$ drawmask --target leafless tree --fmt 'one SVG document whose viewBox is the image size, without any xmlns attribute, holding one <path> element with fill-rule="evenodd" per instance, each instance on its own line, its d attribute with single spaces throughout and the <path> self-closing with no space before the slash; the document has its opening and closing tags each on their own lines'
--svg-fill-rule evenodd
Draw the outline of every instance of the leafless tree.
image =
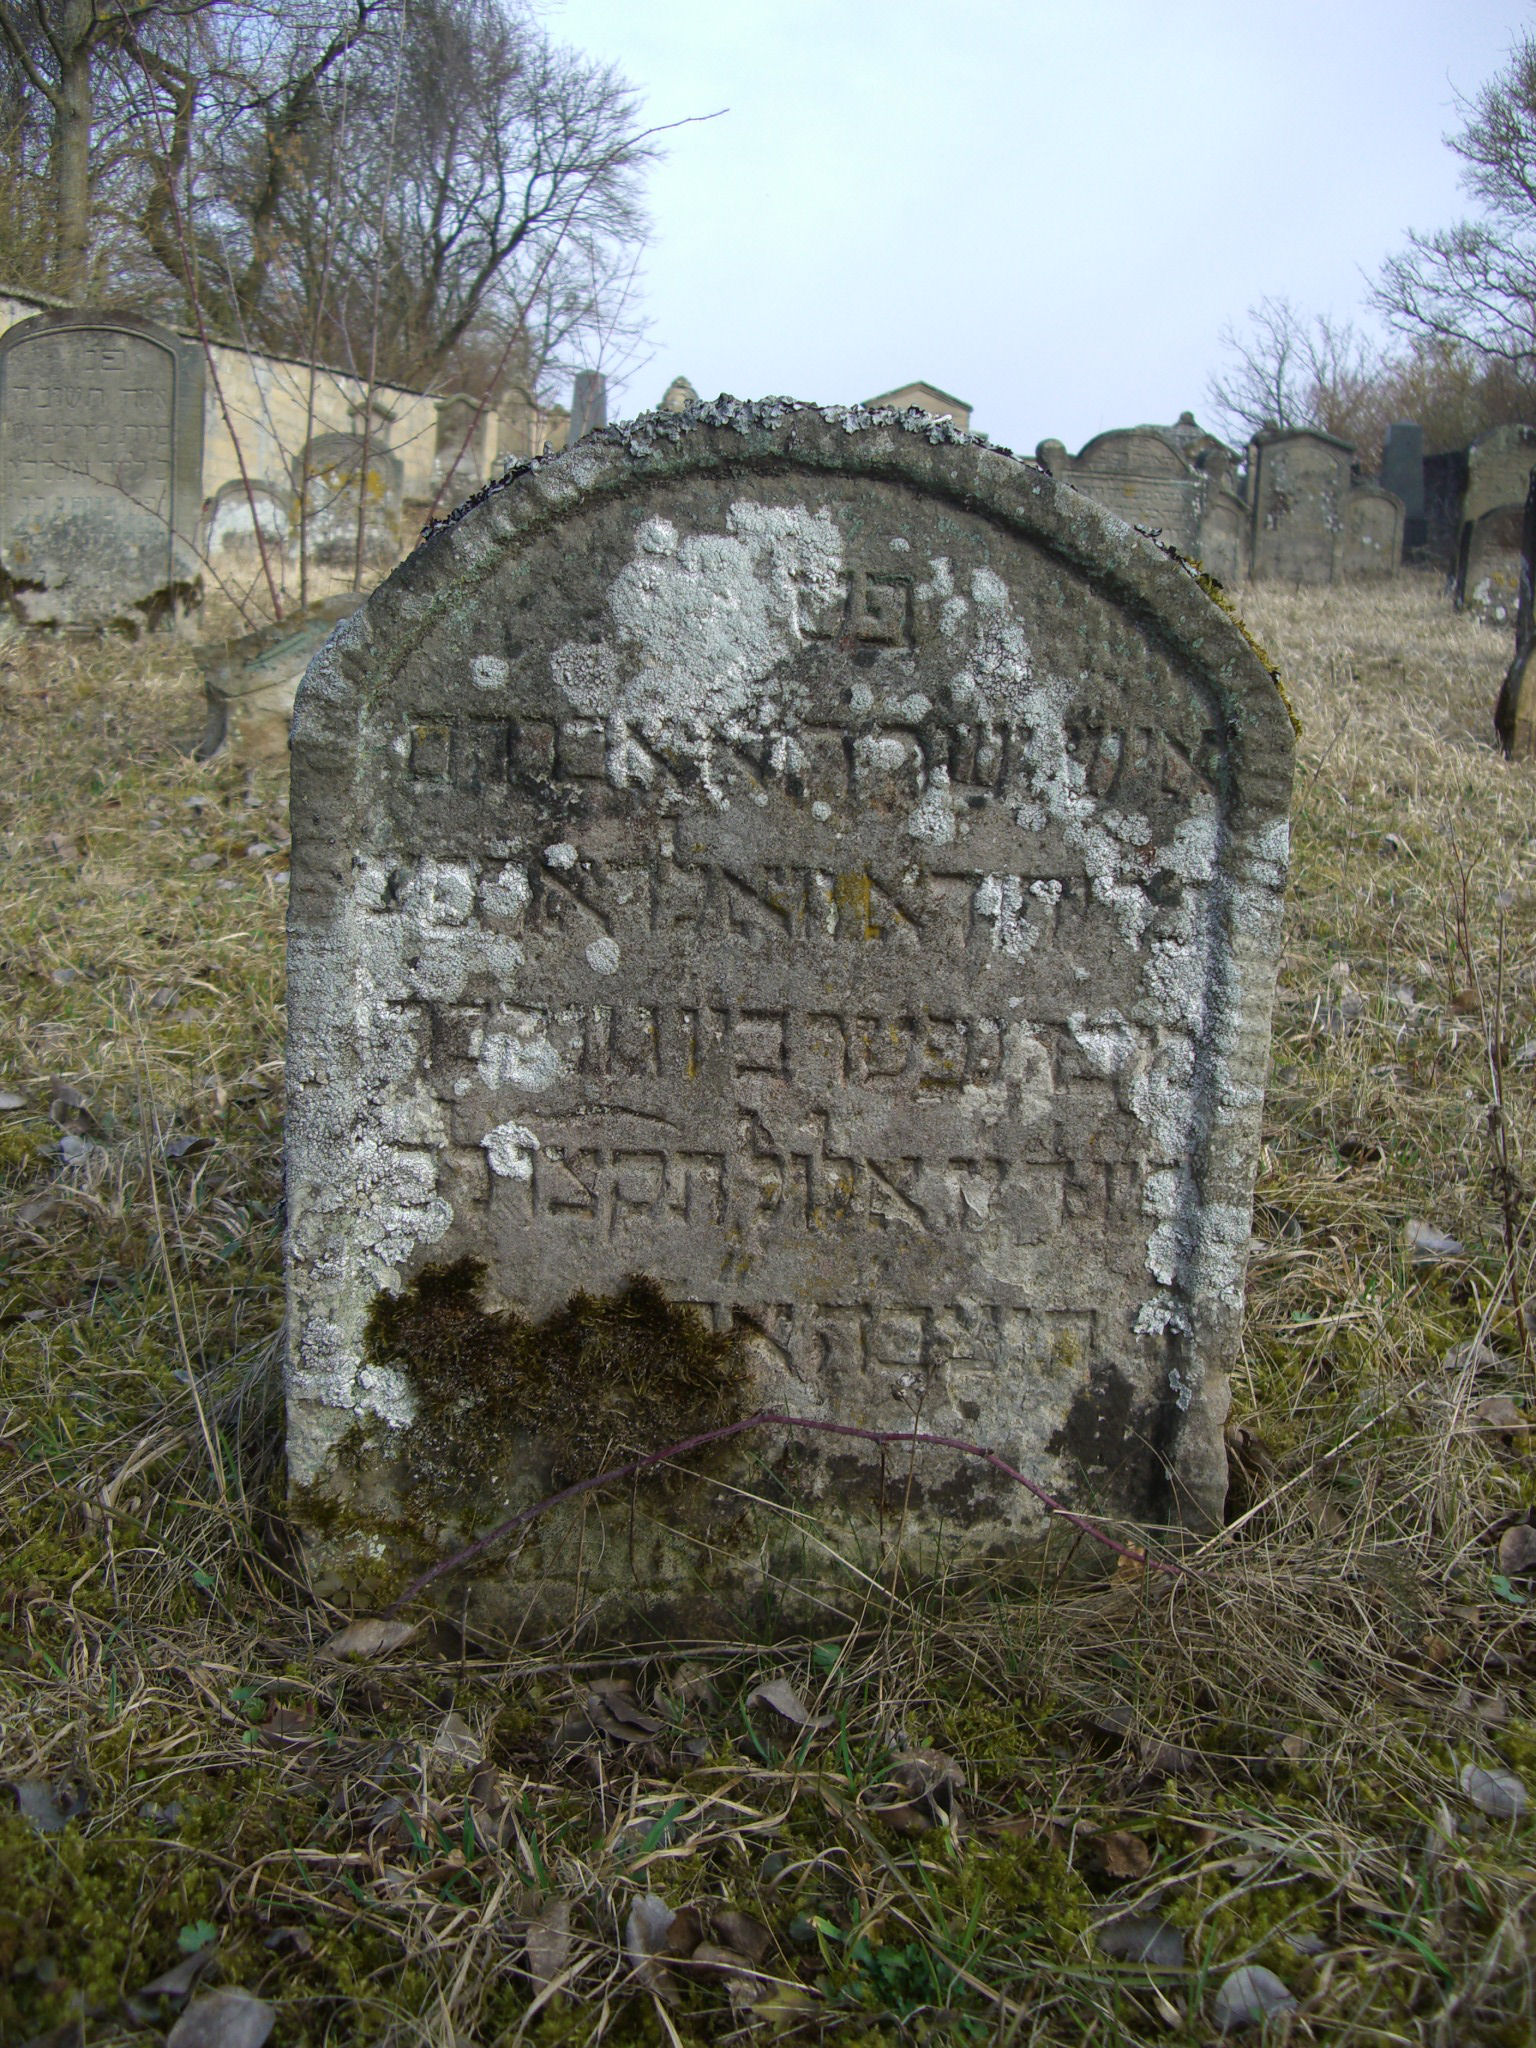
<svg viewBox="0 0 1536 2048">
<path fill-rule="evenodd" d="M 1384 264 L 1373 293 L 1373 303 L 1399 331 L 1413 338 L 1430 338 L 1483 360 L 1505 362 L 1528 374 L 1536 370 L 1536 37 L 1519 37 L 1503 72 L 1458 106 L 1464 126 L 1446 142 L 1464 164 L 1463 184 L 1480 206 L 1480 216 L 1436 232 L 1411 234 L 1405 249 Z"/>
<path fill-rule="evenodd" d="M 1381 351 L 1351 324 L 1324 315 L 1304 316 L 1285 298 L 1266 297 L 1248 309 L 1246 328 L 1224 327 L 1219 338 L 1228 361 L 1208 382 L 1208 396 L 1223 431 L 1233 440 L 1243 442 L 1266 425 L 1283 428 L 1312 427 L 1351 441 L 1369 466 L 1379 453 L 1382 431 L 1380 392 L 1384 361 Z"/>
<path fill-rule="evenodd" d="M 135 47 L 151 51 L 162 32 L 173 35 L 214 6 L 217 0 L 0 0 L 0 39 L 12 94 L 30 95 L 46 134 L 48 211 L 51 216 L 49 283 L 64 297 L 78 296 L 90 276 L 96 189 L 119 156 L 115 149 L 103 163 L 102 116 L 106 102 L 120 115 L 124 93 L 124 67 Z"/>
<path fill-rule="evenodd" d="M 190 252 L 206 314 L 218 329 L 281 353 L 309 354 L 379 380 L 427 387 L 498 361 L 525 383 L 538 381 L 552 355 L 611 314 L 644 228 L 638 180 L 656 153 L 632 92 L 614 70 L 555 44 L 509 0 L 310 0 L 310 9 L 266 16 L 246 5 L 221 12 L 212 61 L 144 59 L 175 112 L 174 131 L 155 159 L 143 209 L 144 239 L 168 277 L 185 280 Z"/>
</svg>

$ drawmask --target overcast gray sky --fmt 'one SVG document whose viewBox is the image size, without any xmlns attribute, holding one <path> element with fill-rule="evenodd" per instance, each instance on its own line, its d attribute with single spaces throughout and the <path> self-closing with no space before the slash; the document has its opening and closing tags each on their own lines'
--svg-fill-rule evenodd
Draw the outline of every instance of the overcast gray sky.
<svg viewBox="0 0 1536 2048">
<path fill-rule="evenodd" d="M 1101 428 L 1201 411 L 1221 328 L 1262 295 L 1289 296 L 1300 308 L 1357 316 L 1369 274 L 1409 228 L 1442 226 L 1466 209 L 1444 135 L 1458 124 L 1454 101 L 1499 69 L 1513 36 L 1536 17 L 1520 0 L 920 0 L 553 0 L 540 10 L 553 34 L 625 71 L 657 123 L 728 108 L 721 119 L 674 134 L 649 186 L 655 233 L 639 287 L 655 353 L 614 392 L 613 417 L 648 409 L 679 372 L 702 391 L 850 401 L 920 376 L 972 403 L 975 427 L 1024 452 L 1050 434 L 1075 447 Z"/>
</svg>

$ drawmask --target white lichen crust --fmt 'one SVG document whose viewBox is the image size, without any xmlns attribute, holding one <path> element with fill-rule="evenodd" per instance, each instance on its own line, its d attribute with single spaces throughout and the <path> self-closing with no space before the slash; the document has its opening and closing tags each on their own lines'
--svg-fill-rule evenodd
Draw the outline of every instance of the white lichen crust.
<svg viewBox="0 0 1536 2048">
<path fill-rule="evenodd" d="M 998 1014 L 996 1068 L 886 1130 L 886 1151 L 916 1150 L 912 1129 L 968 1117 L 976 1153 L 882 1186 L 879 1228 L 905 1259 L 950 1271 L 915 1219 L 945 1215 L 968 1260 L 953 1310 L 974 1322 L 988 1299 L 1021 1316 L 1070 1252 L 1070 1232 L 1050 1254 L 985 1134 L 998 1130 L 1049 1181 L 1048 1135 L 1077 1087 L 1135 1136 L 1137 1281 L 1112 1353 L 1168 1479 L 1168 1515 L 1208 1523 L 1222 1508 L 1227 1367 L 1238 1336 L 1286 863 L 1293 734 L 1273 676 L 1185 564 L 1033 466 L 920 414 L 723 400 L 597 432 L 567 453 L 522 466 L 440 527 L 315 657 L 296 709 L 288 1099 L 289 1459 L 296 1485 L 321 1486 L 353 1426 L 397 1432 L 415 1412 L 405 1380 L 366 1356 L 365 1319 L 435 1256 L 475 1249 L 487 1215 L 517 1215 L 572 1155 L 572 1100 L 645 957 L 617 874 L 641 820 L 651 869 L 672 877 L 734 845 L 777 845 L 789 918 L 826 943 L 850 918 L 840 847 L 858 842 L 861 810 L 814 781 L 826 754 L 825 678 L 845 675 L 846 771 L 854 791 L 905 789 L 881 846 L 899 847 L 909 908 L 943 882 L 946 919 L 963 921 L 971 973 Z M 972 1426 L 1048 1485 L 1070 1495 L 1083 1459 L 1064 1417 L 1089 1397 L 1088 1364 L 1064 1337 L 1028 1391 L 989 1383 Z M 1127 647 L 1200 741 L 1135 779 L 1133 716 L 1083 730 L 1089 678 L 1110 672 Z M 529 585 L 525 564 L 551 531 L 612 534 L 614 506 L 633 506 L 624 552 L 605 555 L 599 598 Z M 476 825 L 480 731 L 536 763 L 540 832 Z M 786 1201 L 769 1078 L 741 1089 L 741 1143 L 758 1163 L 763 1216 Z M 852 1383 L 774 1365 L 767 1347 L 764 1395 L 818 1414 L 880 1413 Z M 965 1425 L 943 1373 L 891 1353 L 879 1399 L 923 1404 L 923 1427 Z M 849 491 L 926 507 L 926 539 L 861 533 Z M 459 724 L 408 695 L 434 663 L 464 677 Z M 482 616 L 494 588 L 497 621 L 544 603 L 557 620 L 541 653 Z M 391 775 L 440 822 L 437 847 L 404 844 Z M 665 1167 L 656 1215 L 705 1199 Z M 1110 651 L 1072 652 L 1099 611 Z M 1069 909 L 1091 935 L 1076 954 L 1060 934 Z M 641 1205 L 632 1167 L 611 1230 Z M 1030 598 L 1020 552 L 1059 596 Z M 823 1116 L 821 1150 L 858 1168 Z M 650 1157 L 637 1123 L 614 1157 Z M 931 741 L 936 731 L 965 733 L 966 758 Z M 804 845 L 781 832 L 791 791 Z M 548 997 L 555 931 L 563 994 Z M 770 1074 L 761 1040 L 741 1071 Z M 1021 1528 L 1035 1513 L 1021 1498 L 1004 1517 Z"/>
</svg>

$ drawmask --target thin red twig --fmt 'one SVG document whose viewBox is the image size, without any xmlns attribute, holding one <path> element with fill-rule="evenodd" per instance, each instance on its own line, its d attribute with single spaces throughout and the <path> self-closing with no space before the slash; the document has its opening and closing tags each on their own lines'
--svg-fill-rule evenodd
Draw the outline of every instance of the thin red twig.
<svg viewBox="0 0 1536 2048">
<path fill-rule="evenodd" d="M 1038 1484 L 987 1447 L 950 1436 L 907 1430 L 882 1430 L 771 1411 L 761 1412 L 688 1438 L 604 1472 L 584 1478 L 519 1511 L 415 1578 L 383 1612 L 394 1616 L 439 1578 L 477 1559 L 508 1536 L 562 1504 L 597 1488 L 621 1483 L 651 1469 L 758 1428 L 789 1428 L 848 1437 L 878 1445 L 946 1449 L 979 1459 L 1032 1494 L 1051 1513 L 1096 1542 L 1135 1563 L 1173 1577 L 1187 1575 L 1185 1566 L 1153 1558 L 1110 1536 L 1085 1517 L 1072 1512 Z"/>
</svg>

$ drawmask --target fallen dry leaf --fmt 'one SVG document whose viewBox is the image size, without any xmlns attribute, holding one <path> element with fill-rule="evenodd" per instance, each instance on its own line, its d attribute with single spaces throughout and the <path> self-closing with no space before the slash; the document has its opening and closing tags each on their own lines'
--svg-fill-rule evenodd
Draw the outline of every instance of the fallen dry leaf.
<svg viewBox="0 0 1536 2048">
<path fill-rule="evenodd" d="M 547 1989 L 564 1970 L 568 1962 L 572 1943 L 570 1928 L 570 1902 L 563 1898 L 552 1901 L 530 1923 L 524 1940 L 528 1972 L 538 1992 Z"/>
<path fill-rule="evenodd" d="M 386 1655 L 405 1646 L 418 1634 L 420 1625 L 378 1618 L 364 1618 L 347 1625 L 327 1640 L 316 1654 L 329 1659 L 368 1658 Z"/>
<path fill-rule="evenodd" d="M 625 1924 L 625 1950 L 639 1981 L 648 1989 L 660 1996 L 669 1997 L 673 1995 L 666 1979 L 663 1961 L 668 1937 L 677 1915 L 658 1894 L 643 1894 L 635 1897 Z"/>
<path fill-rule="evenodd" d="M 1096 1943 L 1105 1954 L 1117 1960 L 1141 1964 L 1157 1970 L 1178 1970 L 1184 1967 L 1185 1947 L 1182 1931 L 1163 1921 L 1149 1916 L 1131 1915 L 1100 1925 L 1095 1932 Z"/>
<path fill-rule="evenodd" d="M 644 1711 L 635 1696 L 632 1683 L 628 1678 L 592 1681 L 582 1705 L 595 1731 L 626 1742 L 642 1741 L 656 1734 L 664 1724 L 660 1719 Z"/>
<path fill-rule="evenodd" d="M 747 1701 L 748 1706 L 763 1705 L 796 1727 L 818 1731 L 833 1726 L 834 1717 L 830 1715 L 815 1715 L 805 1706 L 791 1682 L 780 1678 L 767 1681 L 753 1690 Z"/>
<path fill-rule="evenodd" d="M 1528 1811 L 1529 1801 L 1525 1785 L 1519 1774 L 1506 1770 L 1491 1770 L 1469 1763 L 1463 1767 L 1459 1778 L 1460 1788 L 1472 1805 L 1487 1816 L 1498 1819 L 1518 1819 Z"/>
<path fill-rule="evenodd" d="M 1412 1264 L 1435 1264 L 1463 1259 L 1467 1256 L 1466 1247 L 1456 1239 L 1421 1220 L 1410 1219 L 1404 1227 L 1403 1240 Z"/>
<path fill-rule="evenodd" d="M 1477 1402 L 1471 1411 L 1470 1419 L 1475 1427 L 1482 1431 L 1505 1434 L 1525 1429 L 1527 1425 L 1527 1418 L 1520 1408 L 1508 1396 L 1489 1396 Z"/>
<path fill-rule="evenodd" d="M 193 2000 L 167 2036 L 166 2048 L 263 2048 L 276 2022 L 276 2009 L 262 1999 L 235 1988 L 212 1992 Z"/>
<path fill-rule="evenodd" d="M 274 1747 L 302 1746 L 317 1740 L 315 1708 L 311 1705 L 294 1708 L 275 1705 L 270 1707 L 258 1730 L 263 1741 Z"/>
<path fill-rule="evenodd" d="M 1216 2025 L 1223 2034 L 1258 2025 L 1274 2014 L 1296 2010 L 1297 2001 L 1287 1986 L 1271 1971 L 1259 1965 L 1247 1965 L 1231 1972 L 1223 1981 L 1214 1997 L 1212 2011 Z"/>
<path fill-rule="evenodd" d="M 1182 1776 L 1200 1775 L 1209 1769 L 1209 1760 L 1200 1752 L 1158 1737 L 1147 1736 L 1141 1738 L 1139 1745 L 1140 1760 L 1144 1770 L 1153 1775 Z"/>
<path fill-rule="evenodd" d="M 746 1956 L 753 1964 L 761 1964 L 772 1948 L 772 1936 L 769 1929 L 752 1915 L 731 1907 L 712 1909 L 709 1915 L 711 1929 L 721 1946 Z"/>
<path fill-rule="evenodd" d="M 55 1833 L 63 1830 L 69 1821 L 89 1811 L 89 1795 L 83 1786 L 67 1781 L 51 1784 L 46 1779 L 16 1780 L 13 1787 L 21 1813 L 39 1833 Z"/>
<path fill-rule="evenodd" d="M 479 1763 L 482 1751 L 480 1741 L 463 1717 L 454 1710 L 445 1715 L 434 1733 L 430 1747 L 433 1757 L 452 1763 Z"/>
<path fill-rule="evenodd" d="M 186 1997 L 217 1959 L 217 1942 L 209 1941 L 139 1989 L 134 1995 L 139 1998 L 158 1997 Z"/>
<path fill-rule="evenodd" d="M 1143 1878 L 1151 1869 L 1153 1861 L 1152 1852 L 1143 1838 L 1124 1830 L 1113 1830 L 1098 1837 L 1091 1847 L 1094 1859 L 1103 1874 L 1117 1880 L 1131 1880 Z"/>
<path fill-rule="evenodd" d="M 894 1761 L 886 1781 L 872 1793 L 871 1806 L 885 1824 L 904 1834 L 919 1834 L 940 1826 L 958 1832 L 963 1817 L 959 1796 L 966 1786 L 964 1770 L 953 1758 L 933 1748 L 903 1752 Z"/>
</svg>

